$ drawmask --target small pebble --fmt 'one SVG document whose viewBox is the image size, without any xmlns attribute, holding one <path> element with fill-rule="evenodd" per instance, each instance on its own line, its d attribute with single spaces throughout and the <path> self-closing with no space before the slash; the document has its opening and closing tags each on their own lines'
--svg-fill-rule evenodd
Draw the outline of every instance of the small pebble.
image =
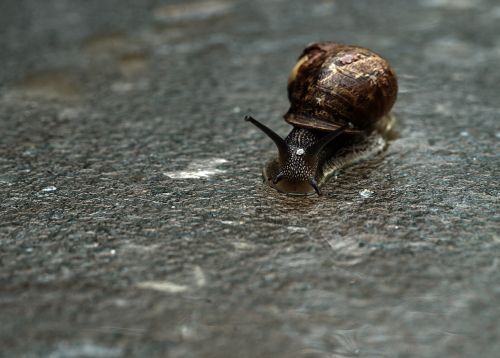
<svg viewBox="0 0 500 358">
<path fill-rule="evenodd" d="M 370 198 L 374 193 L 373 191 L 366 189 L 364 189 L 359 192 L 359 193 L 361 197 L 366 198 Z"/>
<path fill-rule="evenodd" d="M 52 192 L 57 190 L 58 189 L 54 186 L 49 186 L 47 187 L 42 189 L 43 192 Z"/>
</svg>

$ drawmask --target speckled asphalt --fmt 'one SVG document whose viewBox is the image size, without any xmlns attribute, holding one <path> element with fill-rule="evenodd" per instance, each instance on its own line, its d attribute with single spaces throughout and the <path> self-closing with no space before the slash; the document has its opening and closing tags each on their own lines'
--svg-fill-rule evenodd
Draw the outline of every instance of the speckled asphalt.
<svg viewBox="0 0 500 358">
<path fill-rule="evenodd" d="M 22 0 L 3 2 L 0 20 L 0 357 L 498 357 L 500 338 L 499 142 L 500 138 L 500 5 L 494 0 L 350 1 L 346 0 L 166 1 L 117 1 Z M 281 195 L 262 185 L 260 174 L 263 163 L 274 154 L 273 144 L 241 118 L 248 113 L 285 135 L 290 128 L 281 118 L 287 109 L 286 80 L 295 60 L 307 42 L 329 40 L 370 47 L 389 60 L 399 75 L 400 90 L 396 108 L 398 137 L 383 155 L 342 172 L 323 188 L 324 197 L 294 198 Z"/>
</svg>

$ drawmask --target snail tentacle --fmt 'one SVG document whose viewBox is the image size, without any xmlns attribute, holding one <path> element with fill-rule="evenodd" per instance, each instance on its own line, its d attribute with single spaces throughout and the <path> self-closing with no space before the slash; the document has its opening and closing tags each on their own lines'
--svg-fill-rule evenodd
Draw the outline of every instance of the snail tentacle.
<svg viewBox="0 0 500 358">
<path fill-rule="evenodd" d="M 288 151 L 288 147 L 284 139 L 272 130 L 252 117 L 250 116 L 245 116 L 244 120 L 250 122 L 264 132 L 267 136 L 273 140 L 277 147 L 280 155 L 280 157 L 282 157 L 286 156 Z"/>
<path fill-rule="evenodd" d="M 315 143 L 310 149 L 310 155 L 316 157 L 317 157 L 319 153 L 323 150 L 325 146 L 332 142 L 333 138 L 334 139 L 347 130 L 350 126 L 351 125 L 347 124 L 343 126 L 325 136 Z"/>
<path fill-rule="evenodd" d="M 273 180 L 273 184 L 276 184 L 285 177 L 284 173 L 280 172 Z"/>
<path fill-rule="evenodd" d="M 318 185 L 317 181 L 313 178 L 310 179 L 310 184 L 314 189 L 318 196 L 321 196 L 322 194 L 322 193 Z"/>
</svg>

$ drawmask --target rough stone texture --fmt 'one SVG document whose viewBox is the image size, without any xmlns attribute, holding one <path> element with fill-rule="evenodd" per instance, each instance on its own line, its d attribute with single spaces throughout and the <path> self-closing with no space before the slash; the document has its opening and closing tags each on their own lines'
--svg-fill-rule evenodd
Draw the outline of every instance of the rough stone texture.
<svg viewBox="0 0 500 358">
<path fill-rule="evenodd" d="M 0 356 L 5 357 L 439 357 L 497 357 L 500 350 L 499 177 L 500 6 L 496 0 L 224 1 L 124 1 L 14 0 L 1 3 L 0 27 Z M 285 134 L 290 128 L 280 117 L 287 110 L 286 83 L 288 72 L 305 44 L 319 40 L 333 40 L 370 47 L 391 61 L 399 76 L 400 93 L 396 108 L 399 136 L 384 155 L 342 173 L 324 188 L 325 196 L 299 199 L 279 195 L 260 183 L 260 167 L 275 152 L 271 142 L 241 118 L 249 113 Z"/>
</svg>

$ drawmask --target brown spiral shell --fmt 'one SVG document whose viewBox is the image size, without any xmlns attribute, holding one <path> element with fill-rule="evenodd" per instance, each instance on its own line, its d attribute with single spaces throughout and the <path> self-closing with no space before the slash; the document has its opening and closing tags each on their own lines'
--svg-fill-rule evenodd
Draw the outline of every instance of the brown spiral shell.
<svg viewBox="0 0 500 358">
<path fill-rule="evenodd" d="M 331 42 L 323 42 L 310 45 L 303 51 L 290 75 L 288 83 L 288 95 L 291 105 L 284 117 L 286 121 L 294 126 L 325 131 L 332 131 L 349 122 L 355 126 L 352 131 L 367 130 L 373 128 L 376 122 L 389 112 L 396 100 L 398 87 L 395 73 L 387 62 L 377 54 L 366 48 L 344 45 Z"/>
</svg>

